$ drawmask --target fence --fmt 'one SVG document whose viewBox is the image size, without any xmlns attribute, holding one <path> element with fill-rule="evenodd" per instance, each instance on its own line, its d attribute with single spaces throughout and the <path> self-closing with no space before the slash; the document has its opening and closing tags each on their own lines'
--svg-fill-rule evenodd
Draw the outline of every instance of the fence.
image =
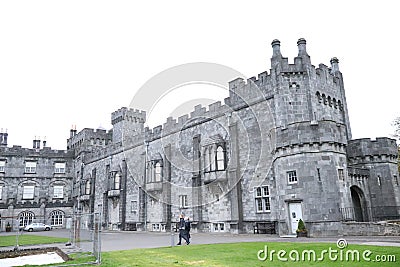
<svg viewBox="0 0 400 267">
<path fill-rule="evenodd" d="M 60 237 L 69 240 L 67 243 L 33 245 L 31 244 L 21 245 L 23 237 L 26 233 L 23 229 L 21 221 L 17 218 L 7 218 L 6 229 L 6 235 L 15 236 L 15 240 L 14 244 L 10 244 L 3 248 L 0 247 L 0 251 L 10 251 L 10 249 L 16 251 L 43 250 L 49 247 L 58 247 L 65 253 L 73 253 L 75 259 L 79 259 L 80 264 L 101 264 L 101 237 L 100 233 L 101 227 L 101 217 L 99 213 L 82 214 L 78 213 L 67 219 L 69 222 L 66 229 L 53 229 L 52 231 L 29 233 L 34 235 Z M 43 222 L 43 218 L 35 218 L 30 222 Z M 68 261 L 61 265 L 64 266 L 76 266 L 76 264 L 68 264 Z"/>
<path fill-rule="evenodd" d="M 342 221 L 356 221 L 373 222 L 389 220 L 400 220 L 400 207 L 396 206 L 379 206 L 377 207 L 372 207 L 358 208 L 350 207 L 344 208 L 340 208 L 340 212 L 342 216 Z"/>
</svg>

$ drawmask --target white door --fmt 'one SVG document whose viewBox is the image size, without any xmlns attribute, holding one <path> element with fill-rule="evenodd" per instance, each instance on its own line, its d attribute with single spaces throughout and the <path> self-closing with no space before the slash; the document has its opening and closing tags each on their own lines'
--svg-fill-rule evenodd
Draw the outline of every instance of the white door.
<svg viewBox="0 0 400 267">
<path fill-rule="evenodd" d="M 302 212 L 301 203 L 289 203 L 289 214 L 290 218 L 291 232 L 294 234 L 296 234 L 296 232 L 298 225 L 299 220 L 302 219 Z"/>
</svg>

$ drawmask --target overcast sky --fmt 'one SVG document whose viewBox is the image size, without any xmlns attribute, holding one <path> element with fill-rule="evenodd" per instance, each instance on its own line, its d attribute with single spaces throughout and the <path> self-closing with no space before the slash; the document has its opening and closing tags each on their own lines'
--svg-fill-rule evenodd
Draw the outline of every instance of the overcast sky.
<svg viewBox="0 0 400 267">
<path fill-rule="evenodd" d="M 393 1 L 245 1 L 238 3 L 231 1 L 163 1 L 78 1 L 0 1 L 0 128 L 8 128 L 9 146 L 16 145 L 31 147 L 33 136 L 46 136 L 48 145 L 57 149 L 65 149 L 71 125 L 76 124 L 78 129 L 103 127 L 109 130 L 111 112 L 123 106 L 128 106 L 136 91 L 149 79 L 163 70 L 181 64 L 192 62 L 211 62 L 226 65 L 250 77 L 270 69 L 271 45 L 272 39 L 280 39 L 282 55 L 288 57 L 291 64 L 297 53 L 297 40 L 302 37 L 307 40 L 307 50 L 315 67 L 322 63 L 329 66 L 331 57 L 339 58 L 340 69 L 343 74 L 353 138 L 388 136 L 393 132 L 391 124 L 394 118 L 400 116 L 399 99 L 399 70 L 400 58 L 399 33 L 400 17 Z M 169 115 L 161 114 L 160 121 Z"/>
</svg>

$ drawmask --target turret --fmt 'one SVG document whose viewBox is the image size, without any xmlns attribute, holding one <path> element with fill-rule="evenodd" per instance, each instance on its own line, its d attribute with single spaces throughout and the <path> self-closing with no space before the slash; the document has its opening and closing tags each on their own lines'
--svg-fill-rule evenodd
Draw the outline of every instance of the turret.
<svg viewBox="0 0 400 267">
<path fill-rule="evenodd" d="M 111 118 L 111 122 L 113 126 L 113 138 L 112 136 L 113 143 L 118 143 L 122 142 L 125 137 L 129 136 L 133 136 L 141 133 L 144 129 L 144 124 L 146 120 L 146 112 L 135 109 L 129 109 L 124 107 L 112 113 Z"/>
<path fill-rule="evenodd" d="M 273 53 L 272 58 L 278 57 L 282 57 L 282 55 L 280 49 L 280 41 L 278 39 L 274 39 L 271 44 L 273 49 Z"/>
<path fill-rule="evenodd" d="M 339 60 L 335 57 L 334 57 L 330 60 L 331 66 L 331 72 L 333 75 L 337 72 L 341 72 L 339 70 Z"/>
</svg>

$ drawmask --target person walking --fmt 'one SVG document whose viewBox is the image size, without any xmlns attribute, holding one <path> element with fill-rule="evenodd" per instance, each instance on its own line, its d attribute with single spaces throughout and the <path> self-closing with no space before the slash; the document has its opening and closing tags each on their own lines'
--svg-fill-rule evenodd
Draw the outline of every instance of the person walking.
<svg viewBox="0 0 400 267">
<path fill-rule="evenodd" d="M 190 219 L 191 218 L 187 217 L 184 224 L 184 239 L 186 240 L 186 244 L 189 245 L 190 243 L 190 230 L 191 228 L 190 223 Z"/>
<path fill-rule="evenodd" d="M 184 215 L 182 214 L 180 214 L 179 219 L 178 225 L 179 233 L 179 240 L 177 244 L 177 245 L 181 245 L 181 241 L 183 237 L 186 242 L 188 242 L 188 239 L 187 241 L 184 231 L 185 233 L 185 224 Z"/>
</svg>

